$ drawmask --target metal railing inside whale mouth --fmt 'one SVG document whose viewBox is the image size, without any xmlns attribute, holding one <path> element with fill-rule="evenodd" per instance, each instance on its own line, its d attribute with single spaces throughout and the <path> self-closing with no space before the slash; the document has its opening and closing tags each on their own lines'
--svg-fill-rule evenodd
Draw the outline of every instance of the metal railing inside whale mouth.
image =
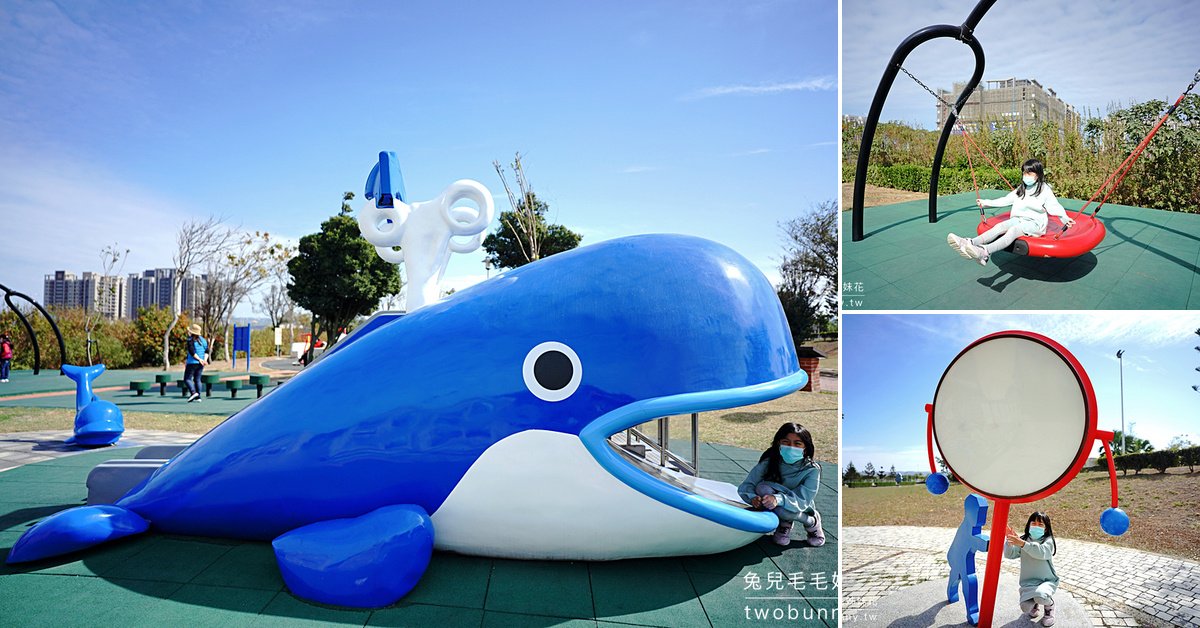
<svg viewBox="0 0 1200 628">
<path fill-rule="evenodd" d="M 703 478 L 659 464 L 651 459 L 652 456 L 643 456 L 639 454 L 636 447 L 632 449 L 618 443 L 618 439 L 609 438 L 608 445 L 624 459 L 632 465 L 653 478 L 690 493 L 709 500 L 745 509 L 749 506 L 742 501 L 737 492 L 737 487 L 727 483 Z"/>
<path fill-rule="evenodd" d="M 608 440 L 617 447 L 619 451 L 635 456 L 650 464 L 678 471 L 693 476 L 697 476 L 698 466 L 698 429 L 699 413 L 691 413 L 690 418 L 691 424 L 689 444 L 691 457 L 690 461 L 671 451 L 670 430 L 670 417 L 662 417 L 655 420 L 657 437 L 649 436 L 635 426 L 609 436 Z"/>
</svg>

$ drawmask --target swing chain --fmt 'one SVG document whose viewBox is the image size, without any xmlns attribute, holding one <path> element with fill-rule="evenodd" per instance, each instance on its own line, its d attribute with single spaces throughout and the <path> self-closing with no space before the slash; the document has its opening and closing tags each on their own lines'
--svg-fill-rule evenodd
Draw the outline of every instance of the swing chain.
<svg viewBox="0 0 1200 628">
<path fill-rule="evenodd" d="M 933 96 L 952 112 L 956 119 L 958 118 L 960 114 L 955 105 L 949 103 L 901 65 L 897 65 L 900 71 L 904 72 L 908 76 L 920 86 Z M 1200 72 L 1196 75 L 1200 80 Z"/>
</svg>

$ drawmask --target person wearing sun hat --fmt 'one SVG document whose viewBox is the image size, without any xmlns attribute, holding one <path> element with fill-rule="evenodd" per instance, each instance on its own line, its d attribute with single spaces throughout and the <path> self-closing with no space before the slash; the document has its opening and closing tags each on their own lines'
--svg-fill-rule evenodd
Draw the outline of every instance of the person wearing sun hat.
<svg viewBox="0 0 1200 628">
<path fill-rule="evenodd" d="M 188 326 L 189 337 L 187 341 L 186 360 L 184 375 L 185 385 L 190 393 L 188 403 L 201 401 L 200 388 L 201 375 L 206 364 L 207 366 L 208 341 L 201 336 L 202 328 L 197 324 L 193 323 Z"/>
</svg>

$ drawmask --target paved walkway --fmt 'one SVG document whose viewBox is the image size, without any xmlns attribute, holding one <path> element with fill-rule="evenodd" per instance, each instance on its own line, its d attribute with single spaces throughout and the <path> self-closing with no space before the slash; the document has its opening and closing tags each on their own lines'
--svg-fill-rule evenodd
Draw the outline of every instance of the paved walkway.
<svg viewBox="0 0 1200 628">
<path fill-rule="evenodd" d="M 49 431 L 0 434 L 0 471 L 26 464 L 55 459 L 74 454 L 102 450 L 108 451 L 150 445 L 192 443 L 201 435 L 151 430 L 126 430 L 116 444 L 106 447 L 84 447 L 66 444 L 65 440 L 74 435 L 70 430 Z"/>
<path fill-rule="evenodd" d="M 1200 628 L 1200 563 L 1135 550 L 1062 538 L 1054 562 L 1061 579 L 1060 585 L 1081 601 L 1096 627 L 1144 626 Z M 873 603 L 894 591 L 929 580 L 947 578 L 948 566 L 945 555 L 955 533 L 955 529 L 901 526 L 843 527 L 842 585 L 843 621 L 850 622 L 852 616 L 862 615 L 855 624 L 869 626 L 869 609 Z M 1002 570 L 1017 573 L 1020 564 L 1016 561 L 1004 561 Z M 985 555 L 977 552 L 977 573 L 983 579 Z"/>
</svg>

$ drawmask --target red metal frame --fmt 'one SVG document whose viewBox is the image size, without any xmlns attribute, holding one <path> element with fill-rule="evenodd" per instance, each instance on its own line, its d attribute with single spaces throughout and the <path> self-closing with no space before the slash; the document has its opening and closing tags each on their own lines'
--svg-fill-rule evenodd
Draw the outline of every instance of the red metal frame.
<svg viewBox="0 0 1200 628">
<path fill-rule="evenodd" d="M 1076 460 L 1066 473 L 1047 488 L 1030 495 L 1014 498 L 1002 498 L 977 490 L 959 476 L 959 481 L 976 493 L 989 497 L 994 501 L 993 520 L 980 603 L 979 628 L 991 628 L 993 619 L 996 595 L 1010 508 L 1014 503 L 1025 503 L 1042 499 L 1060 490 L 1076 477 L 1085 463 L 1095 441 L 1100 440 L 1107 454 L 1111 485 L 1112 507 L 1118 506 L 1115 470 L 1109 443 L 1114 437 L 1114 432 L 1097 429 L 1097 407 L 1094 389 L 1082 365 L 1066 348 L 1049 338 L 1032 332 L 1011 330 L 990 334 L 974 342 L 958 354 L 947 370 L 966 352 L 983 342 L 1001 337 L 1020 337 L 1036 341 L 1050 348 L 1066 361 L 1078 380 L 1084 393 L 1087 410 L 1087 424 L 1081 448 Z M 933 426 L 934 404 L 927 404 L 927 450 L 931 473 L 936 472 L 934 454 L 935 431 Z"/>
</svg>

